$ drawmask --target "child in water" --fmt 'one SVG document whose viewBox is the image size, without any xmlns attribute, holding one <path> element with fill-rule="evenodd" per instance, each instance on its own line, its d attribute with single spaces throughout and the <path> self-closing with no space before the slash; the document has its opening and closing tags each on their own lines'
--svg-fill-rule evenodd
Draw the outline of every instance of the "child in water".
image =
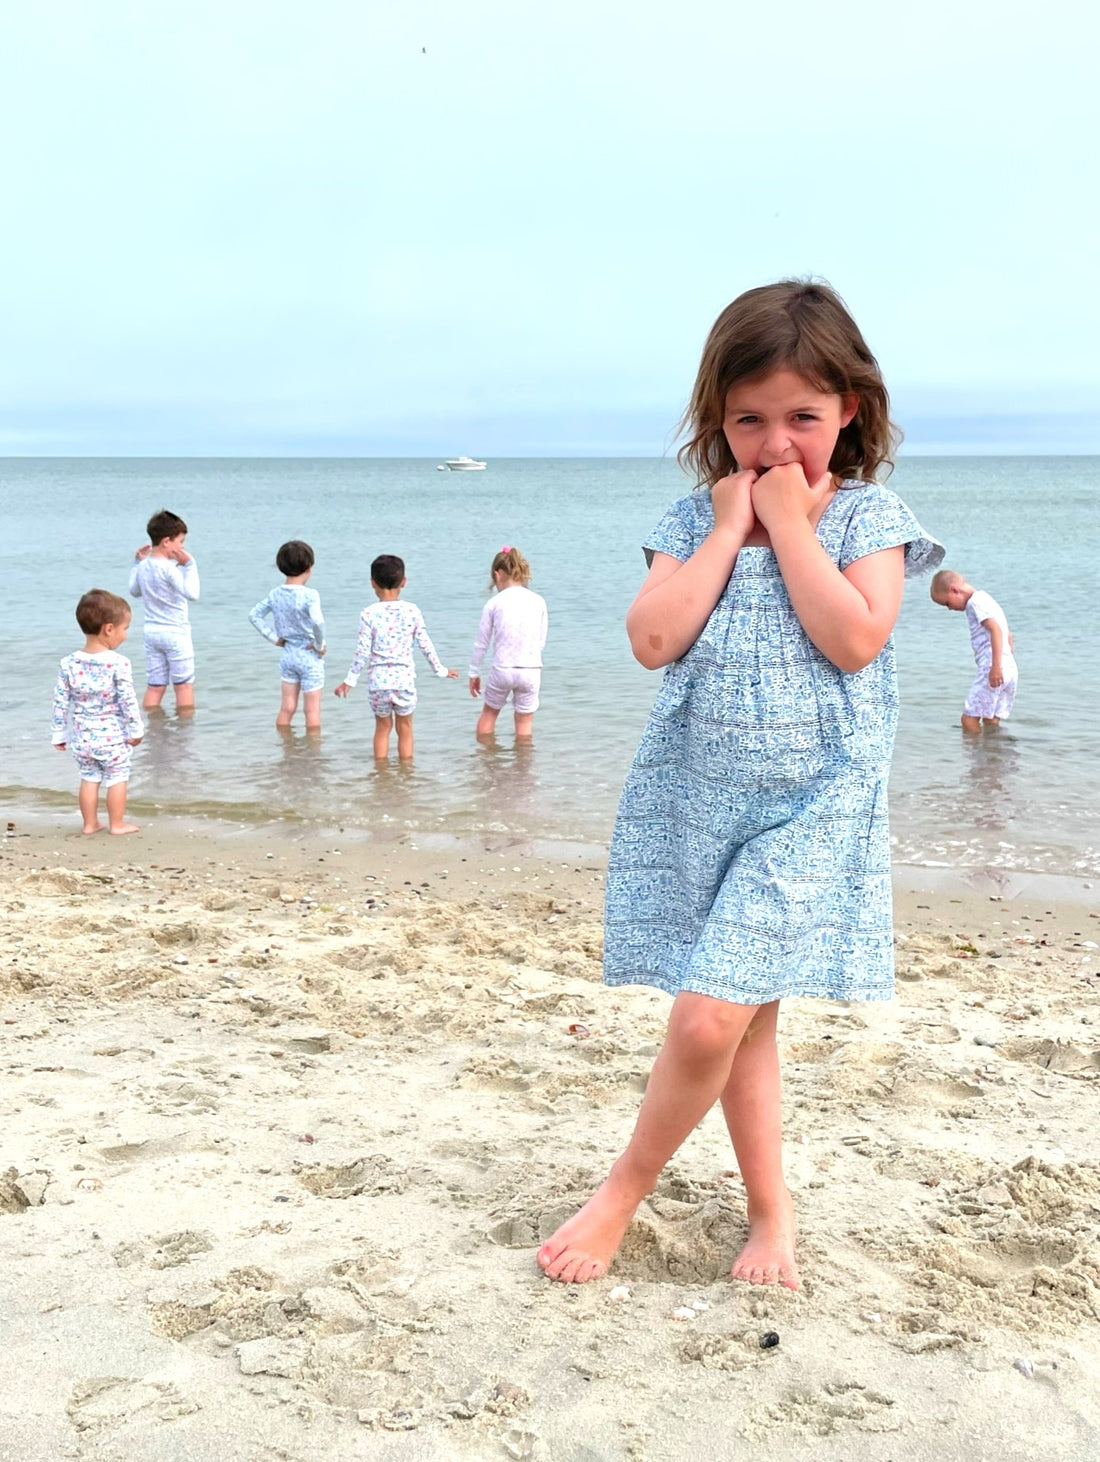
<svg viewBox="0 0 1100 1462">
<path fill-rule="evenodd" d="M 132 749 L 142 741 L 144 729 L 134 689 L 130 660 L 116 651 L 125 640 L 131 620 L 129 604 L 118 595 L 95 588 L 82 596 L 76 608 L 77 621 L 86 638 L 84 648 L 62 659 L 53 700 L 53 743 L 60 751 L 70 747 L 81 776 L 78 803 L 86 836 L 101 831 L 98 808 L 100 784 L 104 785 L 109 832 L 116 835 L 136 833 L 139 827 L 124 820 Z"/>
<path fill-rule="evenodd" d="M 283 652 L 280 658 L 281 702 L 275 725 L 282 732 L 288 731 L 302 695 L 306 733 L 318 733 L 321 728 L 321 694 L 324 684 L 325 627 L 317 591 L 306 587 L 316 560 L 310 544 L 292 539 L 281 546 L 276 557 L 276 567 L 286 576 L 284 585 L 277 587 L 250 611 L 249 618 L 256 629 Z M 270 627 L 265 622 L 268 617 L 273 621 Z"/>
<path fill-rule="evenodd" d="M 142 599 L 144 610 L 143 634 L 148 685 L 142 703 L 147 710 L 160 707 L 169 681 L 173 687 L 177 712 L 187 714 L 194 711 L 195 666 L 188 603 L 199 598 L 200 587 L 196 561 L 186 550 L 187 524 L 172 511 L 163 508 L 151 517 L 146 527 L 150 542 L 137 550 L 128 585 L 129 596 Z"/>
<path fill-rule="evenodd" d="M 505 544 L 492 560 L 491 578 L 496 594 L 484 607 L 470 663 L 469 690 L 474 699 L 482 694 L 480 668 L 488 647 L 492 644 L 491 664 L 484 690 L 484 704 L 475 729 L 479 739 L 493 737 L 498 716 L 511 695 L 513 702 L 516 739 L 532 737 L 534 713 L 538 709 L 543 649 L 547 635 L 548 620 L 545 600 L 529 589 L 530 565 L 517 548 Z"/>
<path fill-rule="evenodd" d="M 404 561 L 395 555 L 382 554 L 371 564 L 371 585 L 379 602 L 362 610 L 356 650 L 344 681 L 334 689 L 335 696 L 346 698 L 364 668 L 368 666 L 368 694 L 375 721 L 373 749 L 376 760 L 384 760 L 388 755 L 391 731 L 396 727 L 398 756 L 401 761 L 411 760 L 414 746 L 412 720 L 417 701 L 412 646 L 418 645 L 438 677 L 456 679 L 459 671 L 443 666 L 427 633 L 422 613 L 414 603 L 399 602 L 401 590 L 406 584 Z"/>
<path fill-rule="evenodd" d="M 1014 655 L 1014 643 L 1003 610 L 990 594 L 974 588 L 959 572 L 944 569 L 934 575 L 930 591 L 933 601 L 949 609 L 966 613 L 977 673 L 966 699 L 961 718 L 962 730 L 969 734 L 980 734 L 984 726 L 995 729 L 1001 720 L 1009 717 L 1014 703 L 1018 682 L 1018 671 Z"/>
<path fill-rule="evenodd" d="M 680 456 L 701 486 L 673 504 L 645 544 L 650 570 L 626 618 L 635 658 L 666 673 L 621 798 L 607 874 L 605 968 L 607 984 L 653 984 L 673 996 L 666 1040 L 654 1064 L 631 1140 L 594 1196 L 539 1249 L 538 1263 L 552 1279 L 582 1283 L 606 1272 L 640 1201 L 654 1189 L 664 1165 L 715 1103 L 720 1102 L 747 1194 L 748 1238 L 731 1271 L 736 1280 L 798 1288 L 794 1207 L 783 1176 L 777 1022 L 781 998 L 887 999 L 893 992 L 891 892 L 886 787 L 898 709 L 892 634 L 906 575 L 937 566 L 943 554 L 896 495 L 873 480 L 895 446 L 888 399 L 876 362 L 841 299 L 825 285 L 787 280 L 744 293 L 722 312 L 708 337 L 685 422 L 690 437 Z"/>
</svg>

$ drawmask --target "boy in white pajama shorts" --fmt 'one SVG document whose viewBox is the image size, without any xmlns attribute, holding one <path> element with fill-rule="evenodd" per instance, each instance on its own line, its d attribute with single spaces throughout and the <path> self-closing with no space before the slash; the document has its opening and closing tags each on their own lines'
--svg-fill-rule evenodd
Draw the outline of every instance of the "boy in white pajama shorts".
<svg viewBox="0 0 1100 1462">
<path fill-rule="evenodd" d="M 199 598 L 199 578 L 195 561 L 184 547 L 188 527 L 179 516 L 164 508 L 152 516 L 146 528 L 151 542 L 138 550 L 130 576 L 129 594 L 142 600 L 144 608 L 144 643 L 146 659 L 147 688 L 142 705 L 149 710 L 160 706 L 169 682 L 173 686 L 177 711 L 187 713 L 193 711 L 195 669 L 188 603 Z"/>
<path fill-rule="evenodd" d="M 413 650 L 414 643 L 419 647 L 438 677 L 456 679 L 459 672 L 443 666 L 427 633 L 423 616 L 417 605 L 398 601 L 406 581 L 404 561 L 395 555 L 379 555 L 371 565 L 371 584 L 379 602 L 362 610 L 356 650 L 344 680 L 333 693 L 344 699 L 356 684 L 364 667 L 368 668 L 368 694 L 375 721 L 373 747 L 375 758 L 383 761 L 388 755 L 391 730 L 396 729 L 399 760 L 410 760 L 413 754 L 412 716 L 417 704 Z"/>
<path fill-rule="evenodd" d="M 116 651 L 125 640 L 131 617 L 127 601 L 104 590 L 94 588 L 82 597 L 76 610 L 77 620 L 86 637 L 84 649 L 66 657 L 61 662 L 53 700 L 53 743 L 59 750 L 70 748 L 80 776 L 79 806 L 85 835 L 100 831 L 98 807 L 100 785 L 105 788 L 109 830 L 113 834 L 133 833 L 139 829 L 124 819 L 132 747 L 142 741 L 144 729 L 136 699 L 129 660 Z"/>
<path fill-rule="evenodd" d="M 949 609 L 966 613 L 977 670 L 977 674 L 965 701 L 961 721 L 963 731 L 977 735 L 984 727 L 997 728 L 1001 719 L 1007 719 L 1013 707 L 1018 683 L 1018 670 L 1014 655 L 1014 642 L 1003 611 L 990 594 L 974 588 L 961 574 L 951 570 L 942 570 L 933 577 L 930 593 L 934 601 Z"/>
</svg>

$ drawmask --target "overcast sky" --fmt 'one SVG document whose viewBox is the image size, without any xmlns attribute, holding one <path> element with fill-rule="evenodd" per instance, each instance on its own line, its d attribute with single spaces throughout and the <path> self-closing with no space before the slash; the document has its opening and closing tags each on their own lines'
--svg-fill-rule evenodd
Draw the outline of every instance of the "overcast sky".
<svg viewBox="0 0 1100 1462">
<path fill-rule="evenodd" d="M 744 8 L 726 0 L 624 5 L 591 0 L 298 0 L 60 0 L 45 6 L 2 0 L 0 453 L 660 453 L 688 394 L 703 339 L 717 312 L 742 289 L 792 273 L 825 276 L 844 294 L 882 365 L 913 449 L 1100 451 L 1100 246 L 1098 26 L 1095 4 L 926 0 L 919 6 L 800 0 Z"/>
</svg>

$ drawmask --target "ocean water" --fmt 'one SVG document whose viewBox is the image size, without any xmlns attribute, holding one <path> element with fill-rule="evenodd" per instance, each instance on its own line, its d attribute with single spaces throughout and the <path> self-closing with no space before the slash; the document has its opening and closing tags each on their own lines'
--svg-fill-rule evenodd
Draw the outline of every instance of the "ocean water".
<svg viewBox="0 0 1100 1462">
<path fill-rule="evenodd" d="M 80 593 L 96 584 L 124 594 L 132 555 L 151 511 L 166 505 L 187 519 L 203 595 L 192 611 L 198 670 L 196 717 L 156 716 L 135 759 L 130 802 L 136 815 L 218 816 L 240 822 L 341 825 L 381 838 L 411 837 L 427 844 L 477 832 L 510 843 L 607 843 L 620 788 L 659 681 L 631 658 L 622 620 L 645 570 L 639 542 L 686 483 L 673 460 L 500 460 L 476 475 L 438 472 L 434 460 L 269 460 L 10 459 L 2 463 L 5 585 L 9 607 L 0 630 L 5 693 L 0 700 L 1 787 L 7 808 L 36 806 L 70 818 L 76 783 L 72 761 L 50 747 L 49 712 L 57 661 L 82 642 L 72 614 Z M 998 734 L 964 741 L 956 722 L 973 669 L 965 618 L 930 604 L 926 579 L 910 581 L 896 631 L 903 708 L 890 794 L 896 857 L 899 862 L 1088 875 L 1100 871 L 1100 812 L 1094 790 L 1100 740 L 1095 614 L 1100 595 L 1100 458 L 903 458 L 891 480 L 929 532 L 948 545 L 947 561 L 1002 602 L 1015 637 L 1022 678 L 1015 714 Z M 368 564 L 378 552 L 396 552 L 407 560 L 407 597 L 420 605 L 443 661 L 460 669 L 459 682 L 439 682 L 422 664 L 414 766 L 375 766 L 371 753 L 372 720 L 362 685 L 346 702 L 331 696 L 352 655 L 359 610 L 372 599 Z M 526 552 L 552 617 L 534 745 L 514 748 L 506 710 L 498 747 L 478 747 L 465 671 L 495 551 L 513 542 Z M 278 652 L 252 630 L 246 612 L 277 582 L 274 552 L 290 536 L 311 541 L 329 641 L 323 737 L 277 736 Z M 139 690 L 144 683 L 139 612 L 127 644 Z"/>
</svg>

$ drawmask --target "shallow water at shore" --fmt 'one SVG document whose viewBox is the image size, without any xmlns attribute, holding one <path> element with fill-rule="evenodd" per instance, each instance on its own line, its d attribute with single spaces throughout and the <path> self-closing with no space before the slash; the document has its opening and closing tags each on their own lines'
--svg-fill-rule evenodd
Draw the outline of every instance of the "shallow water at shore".
<svg viewBox="0 0 1100 1462">
<path fill-rule="evenodd" d="M 620 787 L 658 682 L 630 659 L 621 621 L 644 570 L 637 544 L 685 484 L 673 461 L 498 461 L 473 479 L 436 472 L 433 461 L 8 461 L 2 468 L 10 502 L 7 575 L 14 602 L 34 605 L 34 634 L 8 629 L 1 642 L 10 683 L 24 688 L 19 704 L 0 705 L 0 738 L 9 764 L 3 792 L 9 804 L 70 808 L 74 770 L 48 746 L 48 708 L 57 659 L 76 645 L 71 606 L 92 582 L 122 590 L 147 512 L 164 502 L 185 515 L 204 594 L 193 613 L 199 669 L 199 712 L 192 721 L 155 717 L 136 759 L 131 799 L 138 815 L 198 814 L 250 823 L 345 824 L 385 838 L 484 835 L 606 844 Z M 1002 600 L 1016 639 L 1022 679 L 1017 712 L 998 734 L 967 742 L 954 724 L 973 670 L 964 619 L 931 606 L 925 580 L 910 582 L 897 631 L 903 705 L 891 794 L 896 859 L 912 864 L 1023 869 L 1083 877 L 1100 871 L 1100 816 L 1089 787 L 1099 750 L 1100 693 L 1088 667 L 1100 574 L 1090 547 L 1100 531 L 1100 458 L 903 459 L 892 481 L 955 564 Z M 415 767 L 374 766 L 364 694 L 341 704 L 326 693 L 324 736 L 279 738 L 271 726 L 277 701 L 277 658 L 247 623 L 247 610 L 278 580 L 270 563 L 280 540 L 303 535 L 314 544 L 329 636 L 328 685 L 335 686 L 350 659 L 371 556 L 396 549 L 409 563 L 408 597 L 421 605 L 442 658 L 463 674 L 457 686 L 421 674 Z M 492 554 L 504 540 L 521 544 L 551 608 L 551 630 L 535 746 L 515 748 L 506 729 L 498 747 L 477 747 L 464 676 Z M 141 684 L 140 626 L 126 646 Z"/>
</svg>

